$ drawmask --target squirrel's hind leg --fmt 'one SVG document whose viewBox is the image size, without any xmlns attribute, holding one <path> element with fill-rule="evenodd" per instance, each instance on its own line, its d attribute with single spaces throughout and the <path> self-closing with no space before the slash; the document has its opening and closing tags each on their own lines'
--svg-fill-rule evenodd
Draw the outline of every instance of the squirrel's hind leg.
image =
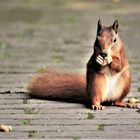
<svg viewBox="0 0 140 140">
<path fill-rule="evenodd" d="M 129 108 L 134 108 L 134 109 L 138 108 L 137 104 L 135 103 L 132 104 L 132 103 L 125 102 L 121 101 L 117 101 L 113 104 L 115 104 L 115 106 Z"/>
</svg>

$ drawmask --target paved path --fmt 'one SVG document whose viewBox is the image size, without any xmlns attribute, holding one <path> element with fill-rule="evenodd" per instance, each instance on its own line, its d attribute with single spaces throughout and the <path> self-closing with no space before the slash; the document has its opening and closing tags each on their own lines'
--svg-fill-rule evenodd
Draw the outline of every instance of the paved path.
<svg viewBox="0 0 140 140">
<path fill-rule="evenodd" d="M 85 73 L 85 65 L 92 52 L 92 45 L 94 41 L 96 33 L 96 24 L 98 19 L 101 18 L 106 25 L 112 24 L 114 19 L 118 19 L 120 22 L 120 29 L 121 35 L 126 45 L 126 49 L 131 65 L 133 78 L 131 92 L 128 97 L 134 96 L 140 100 L 140 48 L 139 46 L 140 42 L 139 36 L 140 30 L 140 8 L 140 4 L 139 0 L 119 2 L 108 1 L 104 2 L 98 1 L 91 2 L 81 1 L 58 1 L 57 4 L 50 0 L 39 2 L 39 0 L 33 1 L 29 0 L 28 2 L 24 0 L 20 1 L 17 0 L 13 1 L 1 1 L 0 4 L 0 81 L 0 124 L 12 125 L 14 131 L 7 133 L 0 132 L 0 139 L 13 138 L 11 139 L 32 138 L 70 138 L 76 140 L 84 138 L 113 138 L 140 139 L 140 110 L 114 107 L 108 107 L 102 111 L 93 111 L 86 108 L 83 104 L 69 103 L 54 101 L 39 100 L 30 98 L 26 92 L 26 86 L 28 81 L 33 74 L 44 69 L 52 68 L 55 69 L 61 69 L 65 71 L 79 73 Z"/>
</svg>

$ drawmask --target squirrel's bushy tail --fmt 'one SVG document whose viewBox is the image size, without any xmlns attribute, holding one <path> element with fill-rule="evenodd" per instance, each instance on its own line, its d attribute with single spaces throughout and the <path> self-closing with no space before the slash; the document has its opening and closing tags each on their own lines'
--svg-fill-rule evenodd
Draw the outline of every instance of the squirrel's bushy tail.
<svg viewBox="0 0 140 140">
<path fill-rule="evenodd" d="M 43 73 L 37 74 L 36 76 L 32 78 L 28 85 L 28 90 L 30 95 L 35 97 L 40 98 L 54 100 L 72 101 L 78 102 L 85 101 L 86 97 L 86 81 L 84 76 L 80 75 L 62 73 L 50 72 L 45 72 Z"/>
</svg>

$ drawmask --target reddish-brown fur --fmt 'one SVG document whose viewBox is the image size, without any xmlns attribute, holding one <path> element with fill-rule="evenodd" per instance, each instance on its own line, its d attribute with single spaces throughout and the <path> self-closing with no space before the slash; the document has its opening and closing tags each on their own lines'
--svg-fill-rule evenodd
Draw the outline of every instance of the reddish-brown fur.
<svg viewBox="0 0 140 140">
<path fill-rule="evenodd" d="M 131 76 L 128 61 L 125 53 L 123 44 L 118 34 L 118 23 L 116 20 L 113 25 L 108 27 L 102 26 L 100 21 L 100 19 L 98 23 L 97 36 L 94 46 L 94 52 L 89 61 L 87 65 L 87 91 L 89 99 L 91 103 L 92 108 L 97 109 L 103 109 L 103 106 L 101 106 L 102 101 L 103 102 L 112 102 L 115 104 L 113 105 L 121 106 L 126 107 L 124 106 L 133 107 L 126 103 L 121 102 L 128 93 L 130 89 L 131 81 Z M 102 65 L 102 62 L 100 63 L 97 62 L 97 58 L 100 54 L 101 57 L 103 52 L 111 52 L 111 56 L 112 60 L 109 64 Z M 113 83 L 114 84 L 112 89 L 110 88 L 112 87 L 108 87 Z M 107 53 L 106 57 L 108 57 L 109 53 Z M 114 37 L 115 35 L 115 41 L 113 41 Z M 112 90 L 113 88 L 115 88 L 114 91 Z M 112 93 L 111 92 L 110 93 L 111 89 Z M 132 106 L 135 107 L 137 106 Z"/>
<path fill-rule="evenodd" d="M 44 98 L 48 99 L 69 101 L 82 102 L 84 101 L 85 103 L 86 95 L 86 81 L 84 76 L 83 75 L 79 75 L 63 73 L 52 72 L 48 71 L 49 72 L 40 73 L 33 77 L 29 83 L 28 88 L 29 94 L 36 97 L 40 98 Z"/>
<path fill-rule="evenodd" d="M 41 98 L 54 99 L 62 100 L 67 101 L 65 100 L 74 101 L 79 101 L 81 100 L 85 102 L 85 99 L 89 99 L 87 100 L 90 101 L 90 106 L 94 109 L 103 109 L 103 106 L 101 106 L 101 103 L 106 102 L 113 102 L 115 106 L 130 107 L 135 107 L 137 106 L 132 106 L 127 103 L 122 102 L 122 101 L 128 93 L 130 89 L 131 81 L 131 75 L 127 58 L 125 53 L 123 44 L 118 34 L 118 23 L 116 20 L 113 25 L 108 27 L 102 26 L 100 20 L 98 21 L 97 36 L 94 45 L 94 51 L 87 65 L 87 70 L 86 79 L 84 76 L 71 74 L 64 74 L 53 72 L 45 72 L 37 75 L 30 81 L 28 86 L 29 94 Z M 111 84 L 111 80 L 114 81 L 112 87 L 107 86 Z M 112 53 L 105 54 L 107 51 Z M 107 57 L 103 57 L 103 52 L 105 55 Z M 115 86 L 115 92 L 112 90 Z M 101 56 L 102 60 L 97 56 Z"/>
</svg>

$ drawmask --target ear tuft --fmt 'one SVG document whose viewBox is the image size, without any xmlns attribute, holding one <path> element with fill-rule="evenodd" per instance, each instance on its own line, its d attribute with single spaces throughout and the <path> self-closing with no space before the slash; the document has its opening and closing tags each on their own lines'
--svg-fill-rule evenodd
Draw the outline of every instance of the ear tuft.
<svg viewBox="0 0 140 140">
<path fill-rule="evenodd" d="M 102 24 L 100 19 L 98 20 L 97 29 L 97 34 L 101 31 L 102 27 Z"/>
<path fill-rule="evenodd" d="M 118 33 L 118 29 L 119 25 L 118 20 L 115 20 L 112 26 L 112 27 L 116 34 Z"/>
</svg>

